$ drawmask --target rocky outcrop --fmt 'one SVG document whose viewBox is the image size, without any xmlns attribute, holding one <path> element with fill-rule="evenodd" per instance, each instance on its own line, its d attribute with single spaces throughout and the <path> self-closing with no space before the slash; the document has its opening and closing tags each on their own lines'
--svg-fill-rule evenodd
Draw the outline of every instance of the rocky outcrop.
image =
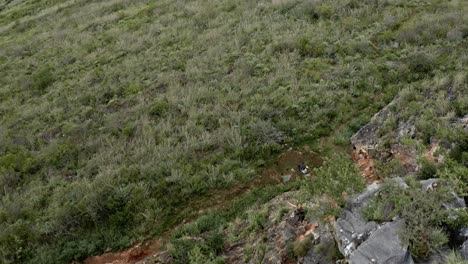
<svg viewBox="0 0 468 264">
<path fill-rule="evenodd" d="M 373 221 L 366 221 L 362 215 L 362 211 L 368 204 L 372 197 L 378 193 L 383 185 L 374 183 L 368 186 L 364 192 L 349 199 L 348 206 L 344 209 L 342 214 L 337 220 L 335 224 L 335 237 L 340 251 L 348 260 L 350 264 L 370 263 L 391 264 L 409 264 L 413 263 L 411 256 L 407 249 L 407 246 L 402 243 L 398 235 L 398 233 L 404 224 L 402 220 L 395 219 L 395 221 L 390 222 L 380 225 Z M 408 187 L 403 181 L 396 180 L 400 185 Z"/>
<path fill-rule="evenodd" d="M 368 222 L 362 217 L 361 211 L 368 203 L 372 196 L 381 189 L 381 185 L 374 183 L 367 187 L 366 191 L 354 197 L 348 201 L 348 206 L 343 211 L 341 216 L 336 221 L 334 226 L 335 230 L 335 237 L 340 251 L 345 257 L 349 257 L 354 250 L 364 241 L 370 236 L 371 232 L 378 228 L 378 224 L 375 222 Z"/>
<path fill-rule="evenodd" d="M 403 245 L 398 234 L 404 226 L 404 222 L 401 220 L 386 223 L 381 226 L 370 235 L 368 239 L 363 242 L 355 251 L 353 251 L 349 257 L 349 263 L 368 263 L 391 264 L 401 263 L 402 264 L 410 264 L 414 263 L 412 258 L 406 246 Z"/>
<path fill-rule="evenodd" d="M 328 225 L 320 225 L 318 232 L 318 238 L 313 241 L 315 242 L 312 246 L 307 252 L 303 259 L 303 264 L 331 264 L 335 263 L 330 257 L 333 253 L 335 247 L 335 243 L 333 235 Z"/>
<path fill-rule="evenodd" d="M 380 223 L 366 220 L 363 214 L 363 209 L 367 207 L 373 198 L 379 195 L 383 185 L 376 182 L 367 186 L 366 190 L 361 193 L 348 197 L 346 205 L 338 219 L 318 220 L 309 215 L 302 208 L 313 210 L 318 209 L 320 200 L 312 201 L 299 205 L 301 198 L 300 192 L 296 191 L 287 192 L 274 198 L 269 202 L 259 207 L 252 208 L 247 214 L 257 214 L 261 211 L 263 216 L 262 225 L 253 231 L 249 218 L 236 220 L 229 228 L 225 230 L 227 238 L 235 234 L 236 240 L 227 239 L 222 256 L 226 263 L 246 263 L 279 264 L 283 263 L 316 264 L 346 263 L 353 264 L 415 264 L 406 244 L 399 238 L 405 226 L 404 220 L 396 216 L 386 222 Z M 453 248 L 459 250 L 460 255 L 468 259 L 468 228 L 461 228 L 456 234 L 456 241 Z M 422 263 L 444 263 L 446 256 L 452 251 L 448 247 L 432 255 Z M 437 179 L 429 179 L 420 182 L 421 189 L 430 192 L 440 187 Z M 444 209 L 466 208 L 464 201 L 455 195 L 450 203 L 444 204 Z M 163 254 L 159 254 L 141 263 L 171 263 L 170 258 Z M 295 243 L 305 239 L 310 241 L 300 256 L 294 255 L 293 250 Z M 393 178 L 394 182 L 404 189 L 410 188 L 403 178 Z M 343 259 L 338 260 L 337 250 L 341 252 Z M 393 207 L 388 210 L 393 211 Z"/>
<path fill-rule="evenodd" d="M 462 257 L 466 260 L 468 260 L 468 240 L 464 242 L 460 248 L 460 253 Z"/>
<path fill-rule="evenodd" d="M 372 263 L 387 264 L 410 264 L 414 263 L 407 246 L 401 240 L 399 236 L 405 225 L 404 221 L 396 216 L 390 222 L 386 222 L 379 224 L 373 221 L 367 221 L 362 214 L 363 209 L 367 207 L 371 199 L 378 195 L 383 185 L 375 183 L 368 186 L 366 190 L 360 194 L 350 197 L 347 202 L 347 206 L 343 210 L 341 216 L 336 220 L 334 236 L 339 250 L 346 258 L 350 264 Z M 456 235 L 452 242 L 456 245 L 461 245 L 459 249 L 460 254 L 468 260 L 468 227 L 459 229 Z M 466 207 L 465 201 L 457 196 L 454 192 L 451 192 L 453 199 L 443 205 L 443 210 L 464 210 Z M 451 249 L 447 248 L 430 256 L 427 263 L 443 263 Z M 438 188 L 439 179 L 429 179 L 420 181 L 421 189 L 430 192 Z M 410 188 L 401 177 L 392 179 L 402 188 Z M 449 214 L 448 217 L 457 217 Z"/>
<path fill-rule="evenodd" d="M 350 211 L 345 210 L 342 215 L 337 221 L 335 225 L 336 237 L 338 245 L 340 251 L 345 257 L 349 257 L 370 235 L 372 232 L 378 228 L 378 224 L 375 222 L 367 222 L 363 220 L 361 214 L 355 214 Z"/>
<path fill-rule="evenodd" d="M 374 173 L 373 166 L 374 160 L 378 160 L 385 163 L 391 160 L 398 160 L 402 170 L 392 176 L 404 176 L 408 174 L 413 174 L 419 171 L 420 165 L 417 159 L 419 156 L 415 146 L 407 143 L 404 139 L 413 139 L 428 145 L 428 149 L 422 154 L 425 158 L 439 164 L 444 160 L 444 156 L 437 152 L 442 149 L 448 152 L 455 147 L 446 140 L 441 141 L 435 137 L 428 134 L 427 129 L 417 127 L 418 120 L 418 116 L 411 116 L 404 115 L 404 108 L 408 103 L 405 95 L 397 96 L 386 106 L 371 118 L 370 122 L 359 129 L 351 138 L 351 142 L 355 151 L 354 159 L 358 164 L 363 174 L 367 177 Z M 443 116 L 438 116 L 436 122 L 441 122 L 440 126 L 458 127 L 468 131 L 468 115 L 458 118 L 454 118 L 448 119 Z M 436 100 L 428 95 L 427 101 Z M 428 102 L 419 102 L 423 105 Z M 362 153 L 366 155 L 359 155 Z"/>
<path fill-rule="evenodd" d="M 462 257 L 466 260 L 468 260 L 468 227 L 464 227 L 459 229 L 457 234 L 456 234 L 455 238 L 457 241 L 462 243 L 459 249 L 459 252 Z"/>
<path fill-rule="evenodd" d="M 463 117 L 458 119 L 457 122 L 458 123 L 460 124 L 465 131 L 468 131 L 468 114 Z"/>
<path fill-rule="evenodd" d="M 372 151 L 378 149 L 380 142 L 380 137 L 376 134 L 381 127 L 384 121 L 389 118 L 392 112 L 391 107 L 397 103 L 399 99 L 398 95 L 394 100 L 372 117 L 371 121 L 360 129 L 351 137 L 351 141 L 353 145 L 356 149 L 364 149 L 368 151 Z"/>
<path fill-rule="evenodd" d="M 310 210 L 314 210 L 318 208 L 318 201 L 314 201 L 310 200 L 303 204 L 298 205 L 298 197 L 300 197 L 300 192 L 294 191 L 282 194 L 256 210 L 257 211 L 261 210 L 268 213 L 263 229 L 247 236 L 242 236 L 229 247 L 224 256 L 227 263 L 249 263 L 278 264 L 288 263 L 321 264 L 331 264 L 336 263 L 338 257 L 335 238 L 333 233 L 334 229 L 332 223 L 335 219 L 318 219 L 306 214 L 302 207 Z M 245 229 L 248 224 L 248 220 L 239 222 L 226 232 L 238 232 Z M 310 241 L 299 256 L 294 249 L 295 245 L 303 241 Z M 251 257 L 245 258 L 248 253 L 246 249 L 248 247 L 254 251 Z M 278 212 L 284 212 L 280 218 L 278 216 Z"/>
</svg>

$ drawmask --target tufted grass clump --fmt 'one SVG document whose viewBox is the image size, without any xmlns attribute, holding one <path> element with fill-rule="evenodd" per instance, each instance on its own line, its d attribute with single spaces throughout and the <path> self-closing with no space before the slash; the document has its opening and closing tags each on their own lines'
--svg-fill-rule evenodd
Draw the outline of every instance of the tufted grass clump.
<svg viewBox="0 0 468 264">
<path fill-rule="evenodd" d="M 307 237 L 302 238 L 304 239 L 297 239 L 293 244 L 293 251 L 295 256 L 298 257 L 302 257 L 306 255 L 307 251 L 311 248 L 312 244 L 312 242 L 311 238 Z"/>
</svg>

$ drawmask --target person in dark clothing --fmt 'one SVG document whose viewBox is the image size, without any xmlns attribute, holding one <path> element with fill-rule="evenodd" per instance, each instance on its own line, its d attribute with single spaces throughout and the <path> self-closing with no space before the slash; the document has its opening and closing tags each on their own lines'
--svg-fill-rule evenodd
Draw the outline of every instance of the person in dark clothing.
<svg viewBox="0 0 468 264">
<path fill-rule="evenodd" d="M 306 165 L 305 164 L 303 161 L 302 163 L 298 165 L 298 168 L 300 172 L 304 174 L 308 174 L 308 168 L 310 168 Z"/>
</svg>

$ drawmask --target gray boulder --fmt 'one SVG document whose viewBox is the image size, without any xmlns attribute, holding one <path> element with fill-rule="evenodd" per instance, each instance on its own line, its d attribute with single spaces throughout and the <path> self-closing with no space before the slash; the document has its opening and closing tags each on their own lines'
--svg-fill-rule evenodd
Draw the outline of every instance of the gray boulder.
<svg viewBox="0 0 468 264">
<path fill-rule="evenodd" d="M 452 195 L 453 199 L 452 199 L 448 202 L 443 204 L 444 209 L 446 210 L 464 208 L 466 207 L 466 204 L 463 198 L 461 198 L 453 191 L 449 193 Z M 421 185 L 421 188 L 426 191 L 432 191 L 437 188 L 438 188 L 438 183 L 439 179 L 433 178 L 429 179 L 420 181 Z"/>
<path fill-rule="evenodd" d="M 400 221 L 386 223 L 370 235 L 368 239 L 361 244 L 355 251 L 353 251 L 349 257 L 349 264 L 363 264 L 369 263 L 388 264 L 414 264 L 413 260 L 406 246 L 403 246 L 398 234 L 399 230 L 404 226 L 403 220 L 398 220 Z"/>
<path fill-rule="evenodd" d="M 450 202 L 446 203 L 443 204 L 443 206 L 446 210 L 455 209 L 465 208 L 466 206 L 466 204 L 463 198 L 460 198 L 455 192 L 451 192 L 451 194 L 453 197 L 453 198 Z"/>
<path fill-rule="evenodd" d="M 422 180 L 420 181 L 421 187 L 422 189 L 427 191 L 432 190 L 434 190 L 432 189 L 438 185 L 436 185 L 439 179 L 431 178 L 433 179 Z"/>
<path fill-rule="evenodd" d="M 380 225 L 373 221 L 366 221 L 362 214 L 362 210 L 368 205 L 370 200 L 381 190 L 382 185 L 374 183 L 368 186 L 365 191 L 357 195 L 353 196 L 347 201 L 347 205 L 342 214 L 335 223 L 335 239 L 337 242 L 338 248 L 343 255 L 347 258 L 350 264 L 364 264 L 368 263 L 393 264 L 410 264 L 414 263 L 408 250 L 406 245 L 403 245 L 398 235 L 399 230 L 404 227 L 404 221 L 397 218 L 390 222 Z M 395 182 L 403 188 L 409 188 L 402 178 L 396 178 Z"/>
<path fill-rule="evenodd" d="M 468 240 L 464 242 L 460 248 L 460 253 L 462 257 L 466 260 L 468 260 Z"/>
<path fill-rule="evenodd" d="M 378 224 L 372 221 L 368 222 L 364 219 L 361 213 L 363 208 L 367 206 L 372 197 L 380 190 L 382 186 L 374 182 L 373 184 L 369 185 L 365 191 L 357 195 L 352 196 L 347 202 L 347 207 L 343 212 L 341 216 L 335 223 L 335 239 L 336 239 L 339 251 L 347 258 L 363 241 L 369 237 L 370 233 L 378 228 Z"/>
<path fill-rule="evenodd" d="M 335 263 L 332 258 L 334 249 L 335 243 L 333 236 L 330 230 L 328 225 L 319 225 L 319 238 L 315 240 L 313 245 L 307 252 L 303 260 L 303 264 L 331 264 Z"/>
<path fill-rule="evenodd" d="M 468 227 L 466 227 L 458 229 L 458 231 L 456 235 L 456 240 L 460 242 L 463 242 L 468 240 Z"/>
<path fill-rule="evenodd" d="M 335 237 L 337 241 L 338 248 L 342 254 L 346 257 L 350 256 L 352 252 L 358 248 L 360 244 L 364 241 L 370 236 L 371 232 L 378 228 L 378 224 L 372 221 L 370 222 L 365 221 L 360 214 L 355 214 L 351 211 L 345 210 L 340 218 L 336 221 L 335 226 Z"/>
<path fill-rule="evenodd" d="M 421 260 L 417 261 L 417 264 L 440 264 L 447 263 L 447 258 L 450 254 L 452 251 L 450 248 L 446 247 L 441 249 L 440 249 L 433 253 L 425 260 Z"/>
<path fill-rule="evenodd" d="M 358 210 L 366 206 L 373 196 L 381 190 L 382 186 L 381 184 L 375 183 L 371 183 L 373 184 L 367 186 L 366 190 L 359 194 L 352 196 L 347 200 L 348 208 L 351 208 L 351 210 L 356 211 L 352 209 L 358 209 Z"/>
</svg>

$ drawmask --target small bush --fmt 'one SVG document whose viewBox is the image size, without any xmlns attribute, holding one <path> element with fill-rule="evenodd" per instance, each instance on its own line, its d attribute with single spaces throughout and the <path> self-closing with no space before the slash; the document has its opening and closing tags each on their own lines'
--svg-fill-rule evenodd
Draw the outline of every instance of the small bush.
<svg viewBox="0 0 468 264">
<path fill-rule="evenodd" d="M 41 94 L 43 94 L 48 86 L 50 86 L 55 80 L 54 76 L 52 72 L 52 68 L 48 67 L 41 69 L 34 73 L 32 77 L 33 78 L 32 83 L 32 87 L 35 92 Z"/>
<path fill-rule="evenodd" d="M 455 251 L 452 251 L 447 257 L 445 260 L 446 260 L 446 264 L 464 264 L 468 263 L 468 261 L 463 258 L 460 254 Z"/>
<path fill-rule="evenodd" d="M 435 63 L 433 58 L 429 55 L 424 52 L 418 52 L 411 54 L 406 60 L 406 62 L 410 70 L 415 73 L 427 74 L 431 72 L 435 66 Z"/>
<path fill-rule="evenodd" d="M 328 243 L 321 243 L 314 247 L 314 254 L 320 254 L 325 256 L 325 260 L 329 261 L 329 262 L 333 263 L 340 259 L 344 259 L 344 257 L 338 249 L 336 244 L 332 241 Z"/>
<path fill-rule="evenodd" d="M 335 9 L 333 5 L 328 3 L 322 3 L 318 8 L 319 13 L 321 18 L 329 19 L 334 15 L 335 11 Z"/>
<path fill-rule="evenodd" d="M 302 56 L 319 57 L 323 55 L 325 50 L 325 45 L 324 47 L 323 43 L 318 40 L 316 40 L 311 37 L 307 35 L 303 36 L 302 36 L 297 40 L 296 44 L 296 48 L 300 51 L 299 52 Z"/>
<path fill-rule="evenodd" d="M 447 180 L 451 185 L 457 194 L 462 197 L 468 197 L 468 167 L 464 164 L 459 163 L 455 161 L 448 159 L 441 165 L 439 171 L 438 169 L 437 175 L 441 178 Z M 466 153 L 468 152 L 463 152 Z"/>
<path fill-rule="evenodd" d="M 262 230 L 264 227 L 265 222 L 266 224 L 267 218 L 267 212 L 263 211 L 261 212 L 249 214 L 249 225 L 248 230 L 251 231 L 255 231 Z"/>
<path fill-rule="evenodd" d="M 170 106 L 168 101 L 166 100 L 162 100 L 162 101 L 157 102 L 151 106 L 149 113 L 150 115 L 151 116 L 155 118 L 160 118 L 164 116 L 168 113 Z"/>
<path fill-rule="evenodd" d="M 296 240 L 293 244 L 293 251 L 295 256 L 297 257 L 301 257 L 305 256 L 308 250 L 309 250 L 312 245 L 312 240 L 308 237 L 304 237 L 306 238 Z"/>
<path fill-rule="evenodd" d="M 436 251 L 441 248 L 448 243 L 449 240 L 447 234 L 440 228 L 436 228 L 431 231 L 430 235 L 431 247 L 433 251 Z"/>
<path fill-rule="evenodd" d="M 208 264 L 223 263 L 225 262 L 221 260 L 223 259 L 217 259 L 212 253 L 207 255 L 203 253 L 199 246 L 195 246 L 189 253 L 189 262 L 187 263 L 194 264 Z"/>
<path fill-rule="evenodd" d="M 340 204 L 344 203 L 343 195 L 350 195 L 361 191 L 365 186 L 363 178 L 359 173 L 355 164 L 348 158 L 344 156 L 333 156 L 335 157 L 325 159 L 321 167 L 313 170 L 316 175 L 316 177 L 309 183 L 308 188 L 311 193 L 319 195 L 324 194 L 328 195 Z"/>
<path fill-rule="evenodd" d="M 66 143 L 58 144 L 51 145 L 48 149 L 45 159 L 47 163 L 57 168 L 75 169 L 78 163 L 78 159 L 79 151 L 75 144 Z"/>
<path fill-rule="evenodd" d="M 426 179 L 433 178 L 435 177 L 437 172 L 437 168 L 434 162 L 431 161 L 426 158 L 422 158 L 420 162 L 421 163 L 421 167 L 419 172 L 418 174 L 418 178 L 423 180 Z"/>
<path fill-rule="evenodd" d="M 463 132 L 459 139 L 454 142 L 455 143 L 453 148 L 450 152 L 449 154 L 450 158 L 459 163 L 463 164 L 468 167 L 468 134 L 467 132 Z"/>
<path fill-rule="evenodd" d="M 406 224 L 404 232 L 402 234 L 402 239 L 408 242 L 411 254 L 418 260 L 424 260 L 433 252 L 447 244 L 448 239 L 444 231 L 440 227 L 446 217 L 446 213 L 440 209 L 444 203 L 453 198 L 448 194 L 449 190 L 447 187 L 441 186 L 436 190 L 432 192 L 427 192 L 426 190 L 422 190 L 418 184 L 409 184 L 409 188 L 403 189 L 395 182 L 391 180 L 386 182 L 379 195 L 370 202 L 370 207 L 364 210 L 364 215 L 370 220 L 383 220 L 387 221 L 396 214 L 404 219 Z M 381 209 L 390 204 L 390 215 L 387 217 L 382 217 Z"/>
<path fill-rule="evenodd" d="M 140 85 L 136 84 L 132 84 L 127 87 L 126 88 L 124 91 L 125 96 L 129 96 L 139 93 L 142 89 L 142 87 Z"/>
<path fill-rule="evenodd" d="M 0 156 L 0 173 L 4 170 L 11 169 L 17 172 L 28 173 L 33 172 L 37 169 L 38 165 L 37 161 L 34 158 L 30 153 L 19 149 L 17 150 L 8 151 L 5 155 Z"/>
<path fill-rule="evenodd" d="M 217 254 L 221 253 L 224 246 L 224 233 L 216 231 L 210 231 L 201 235 L 197 237 L 183 237 L 171 240 L 171 243 L 168 248 L 171 255 L 175 260 L 176 263 L 219 263 L 220 259 L 216 258 Z M 204 261 L 206 262 L 199 262 Z"/>
</svg>

